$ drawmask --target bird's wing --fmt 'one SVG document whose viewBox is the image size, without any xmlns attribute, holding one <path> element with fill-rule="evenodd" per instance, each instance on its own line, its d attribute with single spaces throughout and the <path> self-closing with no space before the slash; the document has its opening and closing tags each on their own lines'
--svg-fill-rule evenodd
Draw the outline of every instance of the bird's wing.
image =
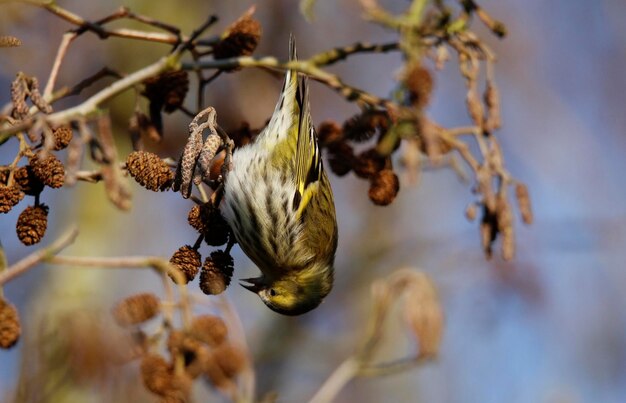
<svg viewBox="0 0 626 403">
<path fill-rule="evenodd" d="M 298 82 L 296 100 L 299 107 L 298 126 L 298 135 L 296 147 L 295 161 L 296 181 L 296 192 L 294 196 L 293 208 L 297 211 L 297 217 L 300 218 L 303 212 L 318 189 L 322 173 L 321 153 L 318 144 L 314 127 L 311 121 L 309 96 L 308 93 L 308 78 L 297 78 Z M 290 39 L 290 60 L 296 60 L 296 54 L 295 41 L 292 36 Z"/>
</svg>

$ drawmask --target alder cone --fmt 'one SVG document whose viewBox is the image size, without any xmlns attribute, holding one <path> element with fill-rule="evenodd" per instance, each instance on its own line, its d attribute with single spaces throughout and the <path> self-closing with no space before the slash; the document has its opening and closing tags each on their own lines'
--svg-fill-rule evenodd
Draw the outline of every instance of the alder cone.
<svg viewBox="0 0 626 403">
<path fill-rule="evenodd" d="M 47 217 L 49 209 L 45 204 L 39 204 L 41 205 L 29 206 L 19 215 L 16 226 L 16 230 L 18 238 L 24 245 L 29 246 L 40 242 L 44 236 L 47 228 Z"/>
</svg>

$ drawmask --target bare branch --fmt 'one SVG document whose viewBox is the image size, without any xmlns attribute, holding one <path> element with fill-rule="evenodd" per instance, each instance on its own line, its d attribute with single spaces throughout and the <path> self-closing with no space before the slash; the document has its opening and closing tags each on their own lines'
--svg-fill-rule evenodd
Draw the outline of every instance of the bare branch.
<svg viewBox="0 0 626 403">
<path fill-rule="evenodd" d="M 78 234 L 78 229 L 73 227 L 62 235 L 48 247 L 41 249 L 31 254 L 14 264 L 10 266 L 4 271 L 0 273 L 0 286 L 21 275 L 41 262 L 48 260 L 68 246 L 73 243 Z"/>
</svg>

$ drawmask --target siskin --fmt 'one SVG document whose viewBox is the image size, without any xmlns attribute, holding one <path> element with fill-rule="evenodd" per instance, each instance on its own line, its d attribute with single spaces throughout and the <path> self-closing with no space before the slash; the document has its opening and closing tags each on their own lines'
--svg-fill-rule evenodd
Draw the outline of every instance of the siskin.
<svg viewBox="0 0 626 403">
<path fill-rule="evenodd" d="M 331 290 L 333 282 L 333 266 L 338 237 L 335 210 L 331 187 L 323 166 L 315 130 L 311 121 L 307 78 L 291 70 L 286 73 L 280 97 L 270 121 L 254 142 L 239 149 L 233 154 L 232 169 L 225 182 L 225 191 L 221 209 L 242 249 L 263 273 L 260 277 L 241 280 L 244 287 L 257 294 L 270 309 L 285 315 L 299 315 L 316 308 Z M 290 60 L 296 60 L 295 40 L 290 38 Z"/>
</svg>

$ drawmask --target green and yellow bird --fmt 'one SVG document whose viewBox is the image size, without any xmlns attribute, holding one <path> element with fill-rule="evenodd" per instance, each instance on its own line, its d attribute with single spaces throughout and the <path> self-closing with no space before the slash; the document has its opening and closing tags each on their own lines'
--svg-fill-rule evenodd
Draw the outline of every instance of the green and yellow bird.
<svg viewBox="0 0 626 403">
<path fill-rule="evenodd" d="M 270 309 L 285 315 L 299 315 L 316 308 L 331 290 L 333 283 L 333 268 L 338 236 L 335 209 L 330 183 L 324 170 L 316 133 L 311 121 L 307 77 L 301 77 L 296 71 L 290 70 L 286 72 L 282 90 L 274 112 L 268 124 L 254 142 L 236 150 L 232 160 L 232 168 L 226 179 L 221 209 L 242 249 L 263 273 L 260 277 L 241 280 L 244 287 L 257 294 Z M 290 60 L 296 60 L 295 40 L 290 38 Z"/>
</svg>

